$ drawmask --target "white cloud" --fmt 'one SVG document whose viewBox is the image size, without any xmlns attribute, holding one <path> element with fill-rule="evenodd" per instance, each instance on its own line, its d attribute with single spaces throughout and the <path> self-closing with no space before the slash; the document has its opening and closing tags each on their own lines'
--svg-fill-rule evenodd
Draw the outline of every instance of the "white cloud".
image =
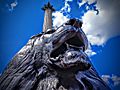
<svg viewBox="0 0 120 90">
<path fill-rule="evenodd" d="M 116 3 L 118 2 L 116 0 L 114 1 L 106 2 L 104 5 L 103 1 L 104 2 L 103 0 L 98 0 L 97 8 L 99 9 L 99 13 L 97 16 L 96 13 L 93 11 L 89 11 L 82 17 L 83 21 L 83 27 L 82 27 L 84 32 L 86 33 L 88 40 L 91 44 L 92 45 L 103 46 L 106 42 L 107 41 L 113 37 L 120 35 L 120 26 L 115 22 L 120 22 L 118 21 L 119 19 L 119 10 L 118 10 L 120 3 Z M 91 50 L 91 55 L 89 52 L 88 56 L 89 55 L 91 56 L 93 52 L 92 53 L 92 49 L 89 49 L 90 52 Z M 83 2 L 88 1 L 86 0 Z M 94 53 L 93 55 L 95 55 Z"/>
<path fill-rule="evenodd" d="M 84 52 L 90 57 L 97 54 L 97 53 L 93 51 L 91 45 L 89 43 L 88 49 Z"/>
<path fill-rule="evenodd" d="M 90 4 L 96 1 L 97 0 L 82 0 L 82 2 L 81 2 L 78 0 L 78 2 L 77 2 L 80 8 L 84 3 L 88 2 Z"/>
<path fill-rule="evenodd" d="M 110 81 L 111 76 L 110 78 L 110 75 L 102 75 L 101 77 L 103 80 L 104 81 L 108 84 L 110 84 L 109 79 Z"/>
<path fill-rule="evenodd" d="M 120 85 L 120 77 L 116 75 L 111 75 L 113 76 L 107 75 L 102 75 L 101 77 L 103 80 L 104 81 L 108 84 L 110 84 L 110 80 L 111 81 L 113 82 L 113 86 L 117 86 Z"/>
<path fill-rule="evenodd" d="M 10 3 L 10 5 L 7 4 L 8 9 L 9 11 L 13 11 L 14 9 L 18 4 L 17 0 L 13 1 L 15 2 Z"/>
<path fill-rule="evenodd" d="M 97 46 L 102 45 L 106 42 L 107 38 L 106 39 L 107 33 L 109 30 L 105 29 L 107 30 L 104 29 L 106 21 L 107 20 L 103 19 L 104 17 L 104 13 L 102 10 L 97 16 L 93 11 L 89 11 L 82 17 L 83 21 L 83 27 L 82 27 L 84 32 L 86 33 L 88 40 L 92 45 L 99 45 Z"/>
<path fill-rule="evenodd" d="M 115 86 L 120 85 L 120 77 L 119 77 L 116 75 L 112 75 L 111 79 L 113 80 Z"/>
<path fill-rule="evenodd" d="M 69 20 L 69 15 L 63 15 L 63 13 L 69 13 L 71 11 L 70 4 L 69 6 L 68 2 L 72 2 L 72 0 L 65 0 L 64 4 L 64 8 L 63 6 L 59 11 L 54 12 L 52 15 L 54 16 L 53 21 L 53 25 L 54 27 L 58 27 L 64 23 Z"/>
<path fill-rule="evenodd" d="M 92 49 L 88 49 L 84 52 L 90 57 L 97 54 L 97 53 L 92 50 Z"/>
<path fill-rule="evenodd" d="M 53 13 L 54 18 L 53 19 L 53 26 L 56 27 L 60 26 L 61 25 L 67 21 L 69 20 L 68 16 L 64 16 L 62 12 L 57 11 Z"/>
<path fill-rule="evenodd" d="M 68 2 L 72 2 L 74 0 L 65 0 L 65 3 L 64 7 L 59 11 L 63 12 L 61 11 L 70 12 L 71 11 L 70 4 L 69 6 Z"/>
<path fill-rule="evenodd" d="M 107 2 L 104 4 L 105 1 L 101 0 L 98 0 L 98 2 L 97 6 L 99 10 L 100 13 L 97 15 L 93 12 L 95 11 L 88 11 L 83 17 L 83 29 L 84 31 L 87 35 L 89 42 L 93 45 L 104 45 L 102 44 L 106 43 L 106 41 L 113 37 L 120 35 L 120 26 L 118 24 L 120 18 L 119 17 L 120 13 L 119 12 L 119 7 L 120 3 L 117 3 L 117 0 L 114 1 L 110 0 L 110 2 Z"/>
</svg>

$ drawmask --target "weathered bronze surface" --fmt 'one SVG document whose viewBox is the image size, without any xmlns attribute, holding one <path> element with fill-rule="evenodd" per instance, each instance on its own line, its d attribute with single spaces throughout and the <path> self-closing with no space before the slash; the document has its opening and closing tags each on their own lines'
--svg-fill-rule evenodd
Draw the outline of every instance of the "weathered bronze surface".
<svg viewBox="0 0 120 90">
<path fill-rule="evenodd" d="M 81 28 L 81 22 L 76 19 L 72 19 L 60 27 L 55 30 L 52 30 L 32 37 L 28 42 L 14 57 L 8 65 L 4 72 L 3 73 L 0 77 L 0 90 L 109 90 L 109 88 L 99 76 L 98 74 L 91 63 L 88 57 L 85 53 L 84 51 L 87 49 L 88 43 L 87 39 L 84 33 Z"/>
</svg>

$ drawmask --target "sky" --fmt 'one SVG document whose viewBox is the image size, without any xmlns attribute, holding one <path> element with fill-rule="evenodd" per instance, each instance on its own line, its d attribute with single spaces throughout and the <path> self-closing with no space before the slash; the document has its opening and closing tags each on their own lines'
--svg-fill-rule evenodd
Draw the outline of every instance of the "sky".
<svg viewBox="0 0 120 90">
<path fill-rule="evenodd" d="M 120 4 L 120 1 L 116 0 L 64 0 L 49 0 L 50 2 L 54 7 L 56 11 L 54 12 L 53 13 L 53 25 L 54 27 L 58 27 L 66 21 L 70 19 L 71 18 L 77 18 L 83 21 L 83 25 L 82 28 L 86 35 L 88 39 L 89 43 L 89 47 L 86 51 L 94 66 L 99 74 L 106 83 L 114 90 L 118 90 L 119 87 L 120 89 L 120 59 L 119 61 L 120 56 L 119 52 L 120 48 L 120 16 L 120 12 L 119 8 Z M 0 52 L 0 73 L 1 73 L 12 58 L 27 42 L 30 38 L 32 36 L 41 32 L 42 30 L 43 23 L 44 17 L 44 11 L 41 10 L 41 7 L 49 1 L 47 0 L 0 0 Z"/>
</svg>

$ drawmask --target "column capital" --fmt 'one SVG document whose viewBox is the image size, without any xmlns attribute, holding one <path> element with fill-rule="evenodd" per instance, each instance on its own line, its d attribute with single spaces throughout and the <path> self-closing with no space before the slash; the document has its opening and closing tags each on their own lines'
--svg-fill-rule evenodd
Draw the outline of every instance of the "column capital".
<svg viewBox="0 0 120 90">
<path fill-rule="evenodd" d="M 54 11 L 56 10 L 52 7 L 54 6 L 49 3 L 51 2 L 48 2 L 48 3 L 44 5 L 41 9 L 45 11 L 47 9 L 52 9 L 50 10 Z"/>
</svg>

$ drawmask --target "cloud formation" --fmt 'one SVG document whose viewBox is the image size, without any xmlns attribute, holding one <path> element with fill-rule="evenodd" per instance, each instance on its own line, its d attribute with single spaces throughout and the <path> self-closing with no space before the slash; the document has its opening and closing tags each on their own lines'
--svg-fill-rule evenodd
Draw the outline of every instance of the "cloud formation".
<svg viewBox="0 0 120 90">
<path fill-rule="evenodd" d="M 54 27 L 58 27 L 70 19 L 69 18 L 68 16 L 64 16 L 62 12 L 57 11 L 52 14 L 55 18 L 53 20 L 53 25 Z"/>
<path fill-rule="evenodd" d="M 83 22 L 83 27 L 82 27 L 87 36 L 88 40 L 91 44 L 92 45 L 99 45 L 97 46 L 102 45 L 106 42 L 106 34 L 107 32 L 104 28 L 103 30 L 104 26 L 103 25 L 107 22 L 103 20 L 106 20 L 102 18 L 104 18 L 103 12 L 102 14 L 102 11 L 100 11 L 100 14 L 96 15 L 95 14 L 93 11 L 90 11 L 86 13 L 83 17 L 83 19 L 82 17 L 84 24 Z M 97 19 L 97 23 L 96 21 Z"/>
<path fill-rule="evenodd" d="M 102 75 L 101 77 L 108 85 L 113 84 L 110 86 L 116 86 L 120 85 L 120 77 L 116 75 L 111 75 L 113 76 L 107 75 Z"/>
<path fill-rule="evenodd" d="M 6 5 L 7 6 L 9 11 L 13 11 L 16 6 L 18 5 L 18 1 L 16 0 Z"/>
<path fill-rule="evenodd" d="M 115 0 L 111 0 L 108 2 L 102 0 L 98 0 L 97 6 L 98 6 L 100 13 L 98 15 L 94 15 L 96 14 L 92 11 L 87 12 L 83 17 L 84 24 L 83 25 L 83 29 L 86 34 L 87 34 L 88 38 L 88 39 L 92 45 L 102 45 L 108 40 L 113 37 L 120 35 L 120 26 L 118 25 L 120 12 L 119 13 L 119 9 L 120 3 L 119 2 Z"/>
<path fill-rule="evenodd" d="M 52 15 L 54 17 L 53 20 L 53 25 L 54 27 L 58 27 L 64 23 L 69 20 L 69 14 L 68 14 L 71 10 L 71 8 L 69 4 L 68 3 L 68 2 L 72 2 L 72 0 L 65 0 L 64 4 L 64 8 L 63 6 L 59 11 L 54 12 Z M 66 15 L 63 14 L 66 13 Z"/>
<path fill-rule="evenodd" d="M 89 43 L 88 49 L 84 52 L 90 57 L 97 54 L 94 50 L 93 52 L 91 45 Z"/>
<path fill-rule="evenodd" d="M 84 3 L 88 2 L 90 4 L 96 1 L 97 0 L 78 0 L 77 2 L 80 8 Z"/>
</svg>

